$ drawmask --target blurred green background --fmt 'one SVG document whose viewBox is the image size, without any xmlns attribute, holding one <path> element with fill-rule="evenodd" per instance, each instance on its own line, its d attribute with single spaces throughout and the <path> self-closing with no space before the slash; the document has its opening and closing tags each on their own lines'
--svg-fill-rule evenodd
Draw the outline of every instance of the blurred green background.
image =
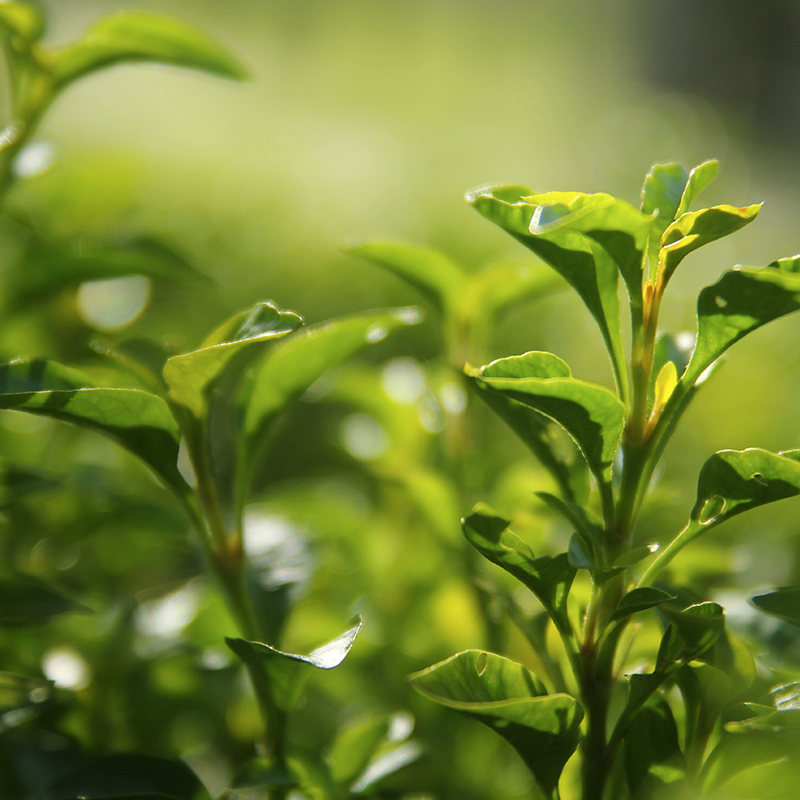
<svg viewBox="0 0 800 800">
<path fill-rule="evenodd" d="M 90 341 L 148 337 L 187 349 L 232 312 L 268 297 L 314 321 L 368 308 L 421 302 L 419 295 L 395 278 L 341 251 L 354 240 L 399 240 L 440 249 L 471 270 L 497 258 L 533 262 L 528 253 L 463 203 L 463 191 L 484 183 L 525 183 L 537 190 L 606 191 L 637 203 L 643 176 L 653 162 L 721 160 L 721 176 L 703 197 L 704 204 L 766 202 L 756 224 L 693 255 L 677 275 L 666 298 L 662 324 L 676 331 L 694 329 L 695 294 L 733 264 L 763 265 L 800 250 L 800 57 L 790 45 L 800 32 L 800 11 L 791 0 L 753 5 L 741 2 L 530 0 L 309 0 L 303 3 L 269 0 L 66 1 L 41 3 L 50 17 L 47 44 L 67 43 L 103 14 L 135 7 L 173 15 L 211 32 L 243 62 L 251 78 L 241 85 L 167 67 L 131 64 L 92 76 L 65 92 L 43 122 L 23 168 L 32 174 L 14 188 L 6 207 L 0 256 L 6 289 L 16 281 L 28 226 L 75 248 L 96 237 L 120 240 L 146 233 L 176 249 L 201 275 L 187 282 L 160 280 L 69 287 L 14 308 L 7 290 L 2 356 L 46 356 L 97 366 Z M 293 624 L 299 646 L 326 640 L 356 607 L 367 615 L 361 673 L 339 673 L 327 695 L 309 699 L 305 730 L 325 729 L 319 709 L 346 702 L 390 710 L 412 705 L 430 753 L 408 782 L 443 797 L 512 797 L 530 791 L 524 771 L 504 749 L 489 758 L 469 726 L 409 695 L 402 676 L 460 648 L 487 645 L 457 567 L 443 568 L 454 545 L 433 541 L 399 495 L 380 496 L 372 476 L 340 455 L 342 413 L 303 409 L 276 445 L 282 468 L 267 499 L 269 513 L 301 521 L 319 569 Z M 235 751 L 215 741 L 223 717 L 245 753 L 256 728 L 232 676 L 217 682 L 201 708 L 181 652 L 146 669 L 148 643 L 127 644 L 129 663 L 102 654 L 126 613 L 190 580 L 199 570 L 183 539 L 182 521 L 143 473 L 110 445 L 59 426 L 6 414 L 2 437 L 10 461 L 50 469 L 70 486 L 47 505 L 6 511 L 7 562 L 36 573 L 54 572 L 104 610 L 101 618 L 62 622 L 55 635 L 107 666 L 107 695 L 97 692 L 81 725 L 101 742 L 105 725 L 115 746 L 199 754 L 193 763 L 212 786 L 228 779 Z M 641 540 L 662 539 L 678 530 L 692 502 L 698 467 L 715 449 L 760 446 L 775 450 L 799 447 L 800 318 L 780 320 L 742 343 L 689 411 L 669 451 L 656 502 L 642 520 Z M 797 505 L 788 504 L 754 513 L 715 535 L 695 559 L 699 588 L 726 594 L 751 625 L 743 592 L 799 580 Z M 508 314 L 485 348 L 491 358 L 532 349 L 551 350 L 566 359 L 577 376 L 611 385 L 611 372 L 590 318 L 576 297 L 564 293 Z M 488 437 L 482 478 L 465 495 L 493 481 L 496 502 L 512 511 L 527 507 L 531 531 L 545 530 L 529 495 L 536 468 L 499 426 Z M 119 734 L 136 716 L 110 700 L 120 679 L 115 668 L 140 677 L 153 670 L 144 697 L 172 697 L 141 729 Z M 377 348 L 375 362 L 412 355 L 418 365 L 434 364 L 441 346 L 435 320 Z M 193 646 L 212 650 L 224 624 L 212 607 L 191 622 Z M 38 669 L 44 645 L 32 639 L 15 657 Z M 776 648 L 792 664 L 791 637 L 776 628 Z M 733 577 L 715 578 L 714 557 L 733 569 Z M 128 529 L 135 532 L 125 549 L 112 545 Z M 153 718 L 171 720 L 153 741 Z M 0 123 L 5 124 L 10 109 L 0 93 Z M 381 680 L 362 679 L 380 664 Z"/>
</svg>

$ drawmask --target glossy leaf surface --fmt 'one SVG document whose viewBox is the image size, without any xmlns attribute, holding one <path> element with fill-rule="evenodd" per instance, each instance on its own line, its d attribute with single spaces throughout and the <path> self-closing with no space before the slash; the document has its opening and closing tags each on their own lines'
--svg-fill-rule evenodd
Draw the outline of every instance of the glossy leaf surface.
<svg viewBox="0 0 800 800">
<path fill-rule="evenodd" d="M 263 663 L 269 678 L 270 691 L 277 706 L 285 710 L 290 709 L 296 702 L 304 680 L 311 674 L 306 670 L 307 666 L 325 670 L 333 669 L 343 662 L 353 645 L 364 621 L 358 616 L 346 631 L 331 641 L 317 648 L 307 655 L 297 654 L 283 651 L 264 643 L 249 641 L 243 639 L 225 637 L 225 643 L 244 663 L 257 662 Z"/>
<path fill-rule="evenodd" d="M 201 418 L 207 413 L 208 393 L 228 365 L 236 358 L 240 358 L 246 350 L 253 354 L 254 346 L 267 344 L 292 332 L 302 325 L 302 318 L 294 312 L 280 309 L 269 300 L 236 315 L 207 337 L 200 349 L 169 358 L 164 368 L 164 378 L 169 386 L 171 399 L 190 410 L 197 418 Z"/>
<path fill-rule="evenodd" d="M 494 654 L 470 649 L 409 677 L 412 686 L 428 698 L 479 721 L 496 731 L 515 748 L 531 771 L 546 798 L 558 798 L 558 780 L 564 767 L 581 739 L 579 727 L 584 711 L 574 698 L 566 694 L 545 695 L 543 686 L 536 676 L 521 665 Z"/>
<path fill-rule="evenodd" d="M 583 454 L 591 470 L 601 484 L 610 482 L 613 458 L 625 423 L 625 408 L 609 389 L 572 378 L 566 363 L 549 353 L 529 353 L 522 356 L 500 359 L 482 368 L 476 376 L 479 383 L 516 401 L 527 405 L 561 425 L 574 440 Z"/>
<path fill-rule="evenodd" d="M 223 77 L 238 79 L 246 77 L 242 67 L 220 44 L 203 32 L 183 22 L 163 15 L 142 11 L 125 11 L 106 17 L 93 25 L 79 41 L 61 50 L 56 54 L 53 66 L 54 77 L 58 86 L 63 86 L 87 74 L 115 64 L 132 61 L 150 61 L 201 70 Z"/>
<path fill-rule="evenodd" d="M 734 343 L 763 324 L 800 309 L 800 276 L 793 268 L 795 259 L 784 259 L 764 268 L 742 268 L 724 273 L 718 282 L 703 289 L 698 298 L 698 330 L 696 347 L 682 382 L 691 386 L 708 367 Z"/>
<path fill-rule="evenodd" d="M 567 599 L 576 571 L 570 564 L 566 553 L 553 557 L 546 555 L 537 558 L 525 542 L 507 528 L 510 522 L 498 516 L 486 505 L 478 504 L 462 523 L 464 534 L 469 542 L 486 558 L 509 572 L 529 588 L 546 608 L 557 625 L 563 630 L 570 629 L 567 614 Z"/>
<path fill-rule="evenodd" d="M 178 427 L 165 401 L 154 395 L 139 390 L 90 387 L 78 372 L 46 360 L 19 361 L 0 366 L 0 408 L 18 410 L 66 421 L 98 431 L 112 438 L 151 467 L 165 482 L 180 494 L 186 494 L 188 488 L 177 467 L 179 440 Z"/>
</svg>

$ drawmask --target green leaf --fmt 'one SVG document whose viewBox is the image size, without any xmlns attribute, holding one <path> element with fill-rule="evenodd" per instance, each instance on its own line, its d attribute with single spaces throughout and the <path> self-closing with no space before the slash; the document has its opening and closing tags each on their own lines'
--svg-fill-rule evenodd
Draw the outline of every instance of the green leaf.
<svg viewBox="0 0 800 800">
<path fill-rule="evenodd" d="M 559 192 L 536 195 L 524 186 L 483 187 L 469 193 L 466 198 L 482 215 L 507 231 L 557 271 L 577 292 L 598 324 L 610 355 L 617 383 L 624 396 L 627 390 L 619 319 L 618 271 L 622 274 L 632 301 L 641 304 L 642 260 L 652 219 L 627 204 L 608 195 Z"/>
<path fill-rule="evenodd" d="M 263 663 L 269 678 L 269 690 L 277 706 L 286 712 L 296 704 L 303 683 L 311 674 L 305 667 L 328 670 L 338 667 L 347 656 L 363 624 L 360 616 L 354 619 L 348 629 L 333 640 L 317 648 L 307 655 L 296 654 L 283 651 L 264 643 L 250 641 L 238 638 L 225 638 L 226 645 L 245 663 Z"/>
<path fill-rule="evenodd" d="M 370 345 L 381 341 L 393 330 L 420 322 L 422 318 L 421 312 L 413 306 L 365 313 L 342 318 L 303 328 L 273 349 L 256 369 L 245 419 L 245 430 L 249 440 L 254 445 L 261 441 L 277 415 L 300 396 L 326 372 Z"/>
<path fill-rule="evenodd" d="M 729 450 L 720 451 L 707 460 L 699 474 L 697 499 L 691 514 L 691 520 L 705 530 L 749 509 L 800 494 L 800 461 L 786 453 L 777 454 L 756 448 L 741 451 Z"/>
<path fill-rule="evenodd" d="M 561 425 L 574 440 L 586 459 L 590 469 L 601 485 L 610 483 L 613 459 L 625 422 L 625 407 L 609 389 L 572 378 L 568 366 L 550 353 L 528 353 L 520 356 L 497 360 L 480 369 L 474 376 L 479 384 L 533 408 Z"/>
<path fill-rule="evenodd" d="M 59 593 L 40 580 L 31 576 L 15 575 L 17 576 L 0 578 L 0 626 L 7 627 L 42 623 L 63 613 L 75 611 L 85 612 L 89 610 L 81 604 Z"/>
<path fill-rule="evenodd" d="M 659 786 L 685 777 L 685 764 L 679 743 L 677 726 L 668 703 L 661 696 L 655 696 L 633 717 L 625 741 L 625 768 L 628 785 L 633 799 L 653 797 Z"/>
<path fill-rule="evenodd" d="M 165 401 L 154 395 L 138 390 L 90 387 L 80 373 L 47 360 L 16 360 L 0 367 L 0 408 L 16 410 L 46 416 L 80 425 L 103 433 L 140 458 L 163 479 L 166 484 L 183 496 L 191 491 L 177 468 L 179 438 L 178 427 Z"/>
<path fill-rule="evenodd" d="M 115 64 L 133 61 L 149 61 L 202 70 L 225 78 L 242 79 L 246 76 L 244 70 L 234 57 L 215 40 L 199 30 L 176 19 L 146 11 L 125 11 L 103 18 L 92 26 L 79 41 L 58 51 L 53 58 L 52 69 L 57 88 L 61 88 L 83 76 Z"/>
<path fill-rule="evenodd" d="M 521 665 L 494 654 L 477 650 L 470 650 L 456 655 L 427 669 L 409 676 L 412 686 L 428 698 L 483 723 L 501 735 L 515 748 L 533 774 L 538 785 L 547 798 L 558 798 L 558 782 L 564 766 L 578 745 L 583 710 L 575 699 L 565 694 L 545 695 L 543 686 L 536 676 Z"/>
<path fill-rule="evenodd" d="M 386 738 L 391 724 L 391 719 L 387 714 L 360 720 L 347 726 L 337 733 L 325 757 L 331 771 L 331 775 L 334 781 L 341 784 L 353 782 L 362 772 Z"/>
<path fill-rule="evenodd" d="M 640 587 L 632 590 L 621 598 L 616 609 L 610 618 L 612 622 L 626 618 L 635 613 L 652 608 L 675 599 L 675 597 L 663 591 L 649 587 Z"/>
<path fill-rule="evenodd" d="M 442 315 L 454 313 L 461 300 L 466 284 L 466 277 L 462 270 L 442 254 L 428 249 L 403 244 L 387 243 L 369 243 L 346 248 L 348 252 L 384 267 L 411 285 L 423 294 Z"/>
<path fill-rule="evenodd" d="M 34 5 L 23 2 L 10 2 L 0 2 L 0 33 L 5 32 L 19 37 L 29 43 L 36 41 L 42 36 L 44 29 L 44 19 L 39 9 Z"/>
<path fill-rule="evenodd" d="M 532 591 L 547 610 L 559 629 L 566 632 L 571 631 L 567 612 L 567 599 L 576 571 L 570 564 L 567 554 L 536 557 L 525 542 L 507 528 L 510 522 L 498 516 L 486 504 L 478 504 L 462 522 L 465 537 L 483 556 L 512 574 Z"/>
<path fill-rule="evenodd" d="M 550 509 L 560 514 L 563 518 L 577 529 L 586 542 L 591 542 L 597 545 L 602 545 L 603 531 L 602 524 L 592 511 L 578 504 L 566 501 L 547 492 L 538 491 L 533 493 L 546 504 Z"/>
<path fill-rule="evenodd" d="M 755 219 L 761 208 L 761 204 L 755 204 L 747 207 L 739 208 L 728 205 L 722 205 L 683 214 L 668 227 L 662 236 L 661 257 L 663 261 L 663 283 L 667 283 L 682 260 L 690 253 L 706 244 L 736 232 Z"/>
<path fill-rule="evenodd" d="M 768 322 L 800 309 L 800 275 L 793 269 L 796 259 L 782 259 L 764 268 L 741 268 L 725 273 L 718 282 L 703 289 L 698 298 L 698 322 L 697 345 L 681 382 L 686 385 L 693 385 L 706 369 L 733 344 L 747 334 Z"/>
<path fill-rule="evenodd" d="M 761 611 L 800 626 L 800 586 L 779 588 L 775 591 L 752 598 L 752 603 Z"/>
<path fill-rule="evenodd" d="M 259 303 L 251 309 L 235 315 L 207 337 L 200 349 L 168 359 L 163 372 L 164 378 L 170 388 L 170 398 L 191 411 L 196 418 L 201 419 L 206 415 L 210 392 L 225 369 L 236 358 L 240 360 L 245 353 L 251 357 L 258 353 L 258 347 L 287 335 L 302 325 L 303 319 L 295 312 L 281 310 L 271 301 Z M 242 360 L 239 365 L 243 371 L 247 364 Z"/>
</svg>

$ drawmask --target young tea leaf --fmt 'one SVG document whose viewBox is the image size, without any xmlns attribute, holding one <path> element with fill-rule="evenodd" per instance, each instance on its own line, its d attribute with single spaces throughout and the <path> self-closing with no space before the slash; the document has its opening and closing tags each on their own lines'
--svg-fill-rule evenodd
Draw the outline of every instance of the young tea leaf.
<svg viewBox="0 0 800 800">
<path fill-rule="evenodd" d="M 53 57 L 52 68 L 56 86 L 59 89 L 85 75 L 115 64 L 132 61 L 150 61 L 201 70 L 223 77 L 242 80 L 246 73 L 233 56 L 211 37 L 189 25 L 173 18 L 145 11 L 125 11 L 103 18 L 92 26 L 79 41 L 60 50 Z"/>
<path fill-rule="evenodd" d="M 506 739 L 517 751 L 531 771 L 542 792 L 551 800 L 558 798 L 558 782 L 565 764 L 575 750 L 580 740 L 579 726 L 584 712 L 575 699 L 565 694 L 546 695 L 539 679 L 521 665 L 494 654 L 477 650 L 470 650 L 456 655 L 427 669 L 409 676 L 412 686 L 429 699 L 458 711 L 490 727 Z"/>
</svg>

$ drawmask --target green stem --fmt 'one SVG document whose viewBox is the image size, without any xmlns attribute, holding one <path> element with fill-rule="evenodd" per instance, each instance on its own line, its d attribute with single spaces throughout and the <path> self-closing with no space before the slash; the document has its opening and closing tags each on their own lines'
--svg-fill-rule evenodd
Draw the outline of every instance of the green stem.
<svg viewBox="0 0 800 800">
<path fill-rule="evenodd" d="M 699 535 L 713 526 L 713 522 L 704 524 L 696 520 L 690 520 L 682 531 L 661 551 L 645 572 L 638 585 L 642 587 L 651 585 L 658 575 L 675 557 L 683 548 Z"/>
</svg>

